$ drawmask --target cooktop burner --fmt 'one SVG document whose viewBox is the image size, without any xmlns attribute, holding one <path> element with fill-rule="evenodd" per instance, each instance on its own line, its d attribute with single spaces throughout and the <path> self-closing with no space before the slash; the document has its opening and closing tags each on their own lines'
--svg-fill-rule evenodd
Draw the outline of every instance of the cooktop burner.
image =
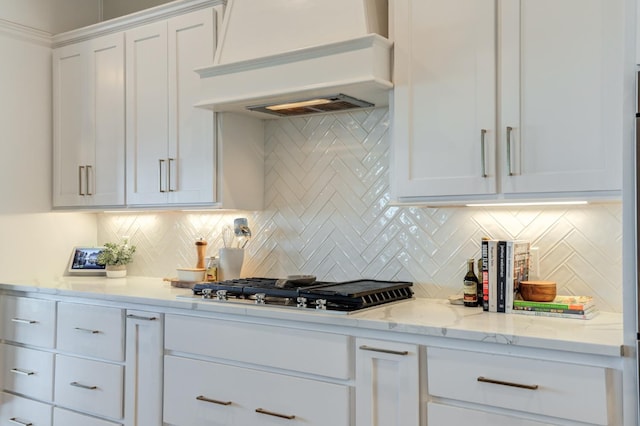
<svg viewBox="0 0 640 426">
<path fill-rule="evenodd" d="M 358 280 L 343 282 L 314 282 L 310 284 L 287 286 L 277 285 L 278 280 L 270 278 L 244 278 L 219 282 L 203 283 L 196 284 L 193 289 L 193 294 L 207 300 L 225 301 L 242 300 L 250 300 L 257 305 L 269 305 L 294 307 L 303 309 L 314 308 L 320 310 L 326 310 L 350 312 L 401 300 L 413 298 L 412 282 L 369 280 Z"/>
</svg>

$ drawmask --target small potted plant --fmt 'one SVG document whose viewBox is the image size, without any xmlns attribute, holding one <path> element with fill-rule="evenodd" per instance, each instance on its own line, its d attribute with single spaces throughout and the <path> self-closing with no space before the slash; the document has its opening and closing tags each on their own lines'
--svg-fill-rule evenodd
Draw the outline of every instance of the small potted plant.
<svg viewBox="0 0 640 426">
<path fill-rule="evenodd" d="M 133 261 L 133 255 L 136 250 L 136 246 L 129 244 L 128 240 L 125 236 L 122 243 L 105 243 L 104 248 L 97 257 L 97 264 L 106 265 L 106 273 L 108 278 L 118 278 L 125 277 L 127 273 L 126 265 Z"/>
</svg>

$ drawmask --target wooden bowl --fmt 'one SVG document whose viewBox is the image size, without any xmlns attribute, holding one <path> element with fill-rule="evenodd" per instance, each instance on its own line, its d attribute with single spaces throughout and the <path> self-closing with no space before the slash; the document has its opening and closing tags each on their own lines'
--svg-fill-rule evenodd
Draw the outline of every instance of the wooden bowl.
<svg viewBox="0 0 640 426">
<path fill-rule="evenodd" d="M 554 300 L 556 296 L 556 283 L 551 281 L 521 281 L 519 287 L 519 291 L 523 299 L 527 301 L 544 302 L 550 302 Z"/>
</svg>

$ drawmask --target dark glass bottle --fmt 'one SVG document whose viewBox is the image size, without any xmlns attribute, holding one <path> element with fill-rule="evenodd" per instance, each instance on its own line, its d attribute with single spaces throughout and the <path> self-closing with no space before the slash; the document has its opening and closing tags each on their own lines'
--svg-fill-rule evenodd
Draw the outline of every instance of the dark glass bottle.
<svg viewBox="0 0 640 426">
<path fill-rule="evenodd" d="M 473 307 L 478 307 L 478 302 L 477 295 L 478 279 L 474 272 L 474 267 L 475 259 L 468 259 L 467 264 L 467 272 L 464 278 L 463 297 L 464 306 Z"/>
</svg>

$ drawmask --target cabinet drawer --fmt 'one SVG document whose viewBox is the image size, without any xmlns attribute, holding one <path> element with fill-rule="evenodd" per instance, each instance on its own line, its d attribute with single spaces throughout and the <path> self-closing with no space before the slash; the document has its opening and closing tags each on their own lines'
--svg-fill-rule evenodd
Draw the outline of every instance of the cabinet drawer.
<svg viewBox="0 0 640 426">
<path fill-rule="evenodd" d="M 55 384 L 54 401 L 58 404 L 74 409 L 108 417 L 119 419 L 123 417 L 123 367 L 119 365 L 67 356 L 63 355 L 56 355 Z"/>
<path fill-rule="evenodd" d="M 435 348 L 427 348 L 427 373 L 429 393 L 433 396 L 461 400 L 481 404 L 602 425 L 608 425 L 607 387 L 612 371 L 602 368 L 535 359 L 521 358 L 458 350 Z"/>
<path fill-rule="evenodd" d="M 427 422 L 429 426 L 440 426 L 463 425 L 467 424 L 472 425 L 511 426 L 553 426 L 553 423 L 546 423 L 524 419 L 499 414 L 489 413 L 482 411 L 450 406 L 434 403 L 429 403 L 427 408 L 428 418 Z"/>
<path fill-rule="evenodd" d="M 122 426 L 122 423 L 116 423 L 81 414 L 56 407 L 53 411 L 53 426 Z"/>
<path fill-rule="evenodd" d="M 55 302 L 49 300 L 33 299 L 24 297 L 4 296 L 0 299 L 2 304 L 2 317 L 1 338 L 10 341 L 47 348 L 53 348 L 55 340 Z"/>
<path fill-rule="evenodd" d="M 0 426 L 17 426 L 21 424 L 25 425 L 40 426 L 50 426 L 52 417 L 52 407 L 47 404 L 20 397 L 3 392 L 0 396 L 1 401 L 0 408 Z"/>
<path fill-rule="evenodd" d="M 122 309 L 108 307 L 61 302 L 58 306 L 57 347 L 60 351 L 64 351 L 82 355 L 92 356 L 115 361 L 124 361 L 124 313 Z"/>
<path fill-rule="evenodd" d="M 350 392 L 348 386 L 333 384 L 203 361 L 169 356 L 165 356 L 164 422 L 176 425 L 226 425 L 297 424 L 325 426 L 348 426 L 350 422 Z M 289 418 L 276 417 L 272 414 L 278 414 Z M 318 401 L 325 408 L 319 408 Z"/>
<path fill-rule="evenodd" d="M 341 379 L 350 379 L 352 375 L 351 339 L 349 336 L 319 332 L 273 327 L 262 325 L 174 315 L 166 315 L 165 320 L 165 348 L 172 350 L 292 370 Z"/>
<path fill-rule="evenodd" d="M 1 344 L 0 348 L 2 351 L 2 369 L 0 372 L 0 382 L 4 389 L 38 399 L 48 401 L 52 401 L 53 393 L 53 373 L 54 357 L 53 353 L 32 349 L 24 348 L 6 344 Z"/>
</svg>

